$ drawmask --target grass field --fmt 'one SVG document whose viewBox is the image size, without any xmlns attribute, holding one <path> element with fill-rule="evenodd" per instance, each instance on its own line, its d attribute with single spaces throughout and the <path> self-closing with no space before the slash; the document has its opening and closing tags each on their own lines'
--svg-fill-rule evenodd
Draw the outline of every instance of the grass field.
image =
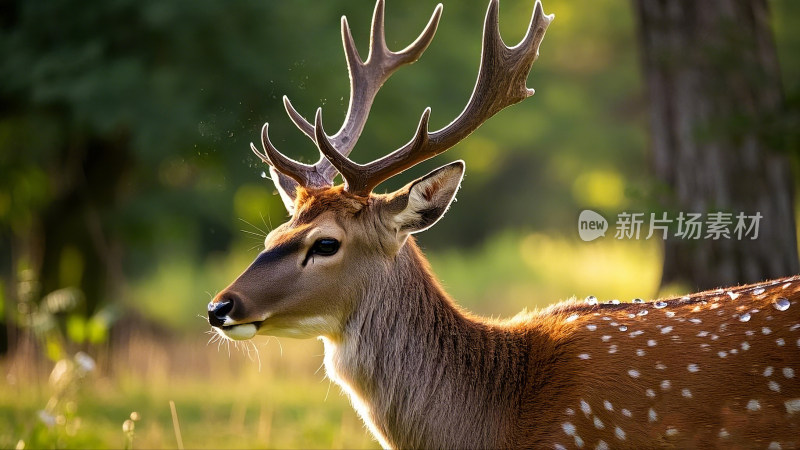
<svg viewBox="0 0 800 450">
<path fill-rule="evenodd" d="M 168 350 L 151 341 L 134 343 L 128 354 L 115 357 L 110 362 L 111 374 L 88 373 L 84 378 L 74 377 L 63 394 L 46 373 L 18 375 L 18 368 L 5 364 L 3 368 L 9 382 L 5 384 L 0 395 L 0 448 L 14 448 L 22 439 L 27 448 L 124 448 L 128 440 L 122 426 L 133 412 L 137 413 L 132 442 L 134 448 L 178 448 L 169 401 L 174 402 L 184 448 L 370 448 L 376 447 L 338 387 L 331 385 L 320 370 L 322 345 L 315 341 L 281 341 L 284 357 L 275 339 L 268 343 L 262 337 L 257 341 L 260 357 L 250 348 L 250 355 L 232 347 L 230 358 L 226 347 L 206 346 L 204 338 L 171 344 Z M 41 416 L 54 397 L 60 404 L 52 409 L 55 423 L 49 426 Z"/>
<path fill-rule="evenodd" d="M 189 330 L 172 325 L 174 332 L 171 338 L 135 333 L 113 346 L 85 349 L 96 359 L 98 368 L 82 377 L 75 371 L 78 365 L 52 379 L 53 363 L 44 358 L 38 345 L 21 345 L 16 357 L 0 360 L 6 381 L 0 388 L 0 448 L 66 448 L 179 448 L 169 401 L 174 402 L 183 448 L 378 448 L 338 387 L 329 383 L 322 368 L 322 344 L 315 340 L 270 339 L 260 336 L 249 346 L 230 347 L 230 358 L 227 344 L 207 343 L 209 336 L 196 328 Z M 536 234 L 507 234 L 496 237 L 472 252 L 451 251 L 429 255 L 432 265 L 450 293 L 464 306 L 480 314 L 507 317 L 526 307 L 530 309 L 574 296 L 596 295 L 600 299 L 646 297 L 656 295 L 660 255 L 656 243 L 607 240 L 588 244 Z M 182 314 L 194 316 L 205 306 L 205 300 L 181 299 L 180 287 L 173 287 L 178 302 L 186 302 Z M 183 282 L 220 278 L 220 274 L 186 273 Z M 123 424 L 135 412 L 138 416 L 131 433 L 123 433 Z M 170 289 L 160 281 L 151 284 L 160 290 Z M 147 296 L 146 287 L 134 291 Z M 243 267 L 237 262 L 229 271 Z M 218 270 L 219 262 L 207 270 Z"/>
</svg>

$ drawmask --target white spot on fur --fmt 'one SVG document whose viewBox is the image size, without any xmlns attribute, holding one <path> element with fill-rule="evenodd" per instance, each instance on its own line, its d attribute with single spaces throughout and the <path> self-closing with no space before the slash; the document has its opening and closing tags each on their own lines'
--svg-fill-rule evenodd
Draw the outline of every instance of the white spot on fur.
<svg viewBox="0 0 800 450">
<path fill-rule="evenodd" d="M 584 446 L 584 442 L 582 438 L 580 436 L 576 435 L 575 434 L 574 439 L 575 445 L 579 448 L 583 448 Z"/>
<path fill-rule="evenodd" d="M 704 337 L 708 336 L 709 333 L 706 331 L 699 331 L 696 336 L 699 337 Z"/>
<path fill-rule="evenodd" d="M 723 351 L 719 351 L 718 354 L 719 357 L 722 358 L 728 357 L 727 356 L 727 352 Z"/>
<path fill-rule="evenodd" d="M 623 431 L 619 426 L 615 427 L 615 435 L 618 439 L 623 440 L 627 439 L 626 438 L 626 434 L 624 430 Z"/>
<path fill-rule="evenodd" d="M 634 369 L 631 369 L 626 373 L 633 378 L 637 378 L 640 376 L 640 372 Z"/>
<path fill-rule="evenodd" d="M 590 406 L 585 400 L 581 399 L 580 401 L 580 405 L 581 409 L 584 414 L 589 415 L 591 412 L 591 408 Z"/>
<path fill-rule="evenodd" d="M 749 411 L 757 411 L 761 409 L 761 407 L 759 401 L 754 399 L 750 399 L 746 406 Z"/>
<path fill-rule="evenodd" d="M 611 336 L 607 335 L 605 335 L 601 337 L 601 340 L 604 342 L 608 342 L 611 338 Z"/>
<path fill-rule="evenodd" d="M 745 351 L 749 350 L 750 346 L 751 345 L 747 342 L 743 342 L 742 344 L 741 342 L 741 348 L 744 352 Z"/>
<path fill-rule="evenodd" d="M 771 334 L 772 330 L 770 328 L 766 327 L 762 327 L 762 334 L 767 335 Z"/>
<path fill-rule="evenodd" d="M 590 331 L 595 331 L 597 328 L 597 326 L 593 324 L 590 324 L 585 327 Z"/>
<path fill-rule="evenodd" d="M 795 373 L 793 368 L 792 368 L 787 367 L 782 369 L 782 372 L 785 378 L 789 379 L 794 378 Z"/>
<path fill-rule="evenodd" d="M 772 366 L 767 366 L 764 371 L 763 374 L 764 377 L 769 377 L 773 374 L 773 370 L 774 370 Z"/>
<path fill-rule="evenodd" d="M 575 414 L 575 413 L 574 409 L 570 408 L 566 408 L 565 413 L 566 414 L 571 416 Z"/>
<path fill-rule="evenodd" d="M 690 372 L 694 373 L 699 371 L 700 370 L 697 364 L 690 364 L 687 366 L 687 370 Z"/>
<path fill-rule="evenodd" d="M 626 409 L 623 408 L 621 411 L 622 414 L 627 417 L 631 418 L 632 416 L 632 414 L 630 410 Z M 797 406 L 800 407 L 800 405 Z"/>
<path fill-rule="evenodd" d="M 571 423 L 570 422 L 566 422 L 562 424 L 562 428 L 565 433 L 570 436 L 574 436 L 576 430 L 575 426 Z"/>
<path fill-rule="evenodd" d="M 667 391 L 665 390 L 669 390 L 671 387 L 671 382 L 668 380 L 663 380 L 660 385 L 661 389 Z"/>
<path fill-rule="evenodd" d="M 573 314 L 565 319 L 565 322 L 570 322 L 574 321 L 579 318 L 579 315 L 577 314 Z"/>
<path fill-rule="evenodd" d="M 774 381 L 769 381 L 768 384 L 769 389 L 775 392 L 780 392 L 781 389 L 779 384 L 773 380 Z"/>
<path fill-rule="evenodd" d="M 673 327 L 672 326 L 668 326 L 661 329 L 661 333 L 664 334 L 670 333 L 673 329 Z"/>
<path fill-rule="evenodd" d="M 578 358 L 585 360 L 590 359 L 590 355 L 585 353 L 578 355 Z"/>
<path fill-rule="evenodd" d="M 721 438 L 728 438 L 730 435 L 728 431 L 724 428 L 720 429 L 718 436 Z"/>
<path fill-rule="evenodd" d="M 647 341 L 647 345 L 650 347 L 653 347 L 657 345 L 657 343 L 656 341 L 651 339 Z"/>
<path fill-rule="evenodd" d="M 646 396 L 650 398 L 654 398 L 656 395 L 655 391 L 652 389 L 647 389 L 646 392 Z"/>
<path fill-rule="evenodd" d="M 667 368 L 667 366 L 662 363 L 658 362 L 655 366 L 656 369 L 659 370 L 666 370 Z"/>
<path fill-rule="evenodd" d="M 595 450 L 609 450 L 609 446 L 608 445 L 605 441 L 601 440 L 600 440 L 597 445 L 596 444 Z"/>
<path fill-rule="evenodd" d="M 788 414 L 793 414 L 799 412 L 800 412 L 800 398 L 794 398 L 796 399 L 791 399 L 784 402 L 785 407 Z"/>
<path fill-rule="evenodd" d="M 650 423 L 655 422 L 659 419 L 658 418 L 656 411 L 652 408 L 651 407 L 648 411 L 648 419 Z"/>
<path fill-rule="evenodd" d="M 779 338 L 775 341 L 778 346 L 784 346 L 785 344 L 785 340 L 783 338 Z"/>
<path fill-rule="evenodd" d="M 668 436 L 674 436 L 678 434 L 679 432 L 676 428 L 670 427 L 665 431 L 665 434 Z"/>
<path fill-rule="evenodd" d="M 594 426 L 598 429 L 604 429 L 605 427 L 602 421 L 596 416 L 594 416 L 593 420 Z"/>
<path fill-rule="evenodd" d="M 772 441 L 767 448 L 767 450 L 782 450 L 782 447 L 780 443 L 775 441 Z"/>
<path fill-rule="evenodd" d="M 692 394 L 689 388 L 683 388 L 682 391 L 682 396 L 686 398 L 692 398 Z"/>
<path fill-rule="evenodd" d="M 637 349 L 636 351 L 636 355 L 641 357 L 646 355 L 646 352 L 642 349 Z"/>
<path fill-rule="evenodd" d="M 613 411 L 613 406 L 611 402 L 607 400 L 604 400 L 604 405 L 605 409 L 609 411 Z"/>
</svg>

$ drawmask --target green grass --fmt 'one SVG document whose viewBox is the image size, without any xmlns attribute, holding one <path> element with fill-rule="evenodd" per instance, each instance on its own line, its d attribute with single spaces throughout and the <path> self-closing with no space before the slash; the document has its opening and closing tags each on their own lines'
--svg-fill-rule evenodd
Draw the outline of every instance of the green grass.
<svg viewBox="0 0 800 450">
<path fill-rule="evenodd" d="M 63 403 L 80 422 L 77 428 L 57 424 L 49 428 L 39 418 L 39 413 L 55 393 L 45 374 L 38 383 L 32 376 L 5 384 L 0 390 L 0 448 L 14 448 L 20 439 L 26 441 L 26 448 L 123 448 L 126 440 L 122 424 L 135 410 L 140 418 L 135 424 L 133 448 L 178 448 L 168 401 L 175 401 L 184 448 L 377 448 L 338 387 L 329 384 L 322 371 L 315 373 L 315 366 L 321 362 L 321 345 L 315 341 L 298 342 L 281 341 L 287 356 L 281 358 L 278 346 L 259 338 L 262 370 L 257 363 L 233 349 L 230 359 L 224 347 L 219 353 L 215 346 L 207 347 L 200 340 L 194 349 L 187 343 L 177 344 L 169 350 L 170 356 L 192 352 L 193 367 L 176 368 L 161 359 L 163 349 L 138 349 L 135 368 L 117 367 L 124 358 L 114 361 L 116 376 L 88 375 L 84 380 L 74 380 L 76 391 L 64 399 Z M 3 366 L 4 373 L 13 373 L 14 367 Z M 284 368 L 279 365 L 287 359 L 291 360 Z M 147 368 L 152 364 L 169 366 Z"/>
</svg>

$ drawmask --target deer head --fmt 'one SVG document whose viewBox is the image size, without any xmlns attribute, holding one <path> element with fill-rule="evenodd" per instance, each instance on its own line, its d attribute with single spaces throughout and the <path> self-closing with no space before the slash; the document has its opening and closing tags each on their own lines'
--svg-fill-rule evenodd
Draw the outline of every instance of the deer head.
<svg viewBox="0 0 800 450">
<path fill-rule="evenodd" d="M 252 151 L 269 166 L 273 181 L 291 217 L 289 221 L 274 229 L 265 239 L 265 249 L 247 269 L 208 305 L 208 321 L 219 332 L 230 339 L 248 339 L 259 333 L 298 337 L 335 336 L 359 302 L 365 288 L 379 273 L 382 280 L 396 268 L 396 259 L 409 250 L 410 235 L 429 228 L 441 218 L 454 198 L 464 172 L 464 162 L 458 161 L 444 166 L 392 193 L 375 195 L 372 190 L 383 181 L 454 146 L 497 112 L 532 95 L 534 91 L 526 87 L 526 80 L 552 16 L 545 16 L 537 0 L 527 33 L 519 44 L 510 48 L 503 42 L 498 30 L 498 0 L 490 1 L 484 24 L 482 52 L 478 77 L 472 94 L 462 112 L 448 125 L 438 131 L 428 131 L 430 108 L 425 109 L 410 142 L 376 161 L 362 165 L 347 158 L 364 127 L 374 98 L 382 85 L 399 67 L 416 61 L 433 39 L 442 11 L 441 4 L 436 7 L 429 22 L 418 38 L 405 49 L 395 53 L 387 48 L 384 35 L 384 1 L 378 0 L 373 15 L 369 53 L 366 61 L 361 58 L 354 44 L 346 18 L 342 17 L 342 38 L 351 84 L 349 104 L 344 123 L 335 135 L 329 136 L 324 129 L 321 109 L 317 109 L 313 125 L 295 110 L 288 98 L 284 97 L 284 106 L 293 123 L 315 143 L 322 156 L 316 164 L 306 165 L 286 157 L 275 148 L 268 137 L 268 123 L 263 126 L 261 137 L 263 151 L 251 144 Z M 335 186 L 333 181 L 338 172 L 343 176 L 344 184 Z M 402 282 L 389 283 L 393 289 L 403 290 Z"/>
</svg>

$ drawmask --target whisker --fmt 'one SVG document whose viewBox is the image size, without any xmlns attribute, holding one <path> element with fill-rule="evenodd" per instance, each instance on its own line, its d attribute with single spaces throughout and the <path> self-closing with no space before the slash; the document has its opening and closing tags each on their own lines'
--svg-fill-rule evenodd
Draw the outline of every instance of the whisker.
<svg viewBox="0 0 800 450">
<path fill-rule="evenodd" d="M 240 229 L 239 231 L 258 237 L 259 239 L 263 239 L 266 238 L 266 235 L 264 234 L 253 232 L 248 230 Z"/>
<path fill-rule="evenodd" d="M 282 358 L 283 354 L 283 349 L 279 339 L 275 336 L 267 336 L 267 339 L 264 345 L 268 345 L 274 338 L 279 347 L 280 355 Z"/>
<path fill-rule="evenodd" d="M 324 359 L 323 361 L 317 369 L 315 370 L 314 375 L 318 374 L 321 368 L 322 369 L 324 365 Z"/>
<path fill-rule="evenodd" d="M 243 218 L 239 218 L 239 220 L 240 220 L 248 225 L 249 225 L 259 232 L 260 232 L 265 238 L 268 233 L 244 219 Z"/>
<path fill-rule="evenodd" d="M 253 346 L 257 356 L 258 362 L 258 369 L 259 373 L 261 373 L 262 367 L 262 363 L 260 353 L 257 346 L 254 341 L 253 343 Z"/>
<path fill-rule="evenodd" d="M 266 222 L 265 222 L 263 214 L 259 211 L 259 214 L 261 218 L 263 224 L 265 228 L 271 232 L 273 228 L 271 224 L 271 219 L 270 217 L 270 222 L 268 226 Z M 269 219 L 269 214 L 268 217 Z"/>
<path fill-rule="evenodd" d="M 330 392 L 332 383 L 331 382 L 330 378 L 328 378 L 329 383 L 328 385 L 328 389 L 327 389 L 325 397 L 323 401 L 326 402 L 327 402 L 328 397 Z M 327 379 L 327 376 L 326 377 Z M 324 381 L 324 378 L 323 379 Z"/>
</svg>

